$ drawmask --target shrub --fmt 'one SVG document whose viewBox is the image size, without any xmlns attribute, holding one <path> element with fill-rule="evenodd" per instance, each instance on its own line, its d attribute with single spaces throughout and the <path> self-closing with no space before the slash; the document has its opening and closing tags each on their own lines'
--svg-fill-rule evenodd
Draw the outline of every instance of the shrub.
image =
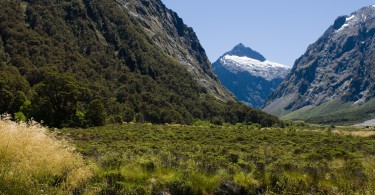
<svg viewBox="0 0 375 195">
<path fill-rule="evenodd" d="M 144 117 L 142 113 L 137 113 L 135 116 L 135 118 L 136 122 L 141 123 L 145 122 L 144 121 Z"/>
<path fill-rule="evenodd" d="M 86 119 L 84 118 L 86 117 L 85 114 L 85 113 L 78 111 L 77 111 L 74 118 L 74 125 L 78 127 L 86 127 L 87 123 Z"/>
<path fill-rule="evenodd" d="M 211 121 L 206 121 L 197 119 L 197 120 L 194 121 L 193 125 L 196 126 L 210 126 L 213 125 L 209 122 Z"/>
<path fill-rule="evenodd" d="M 222 118 L 218 117 L 213 117 L 211 121 L 213 123 L 211 124 L 220 125 L 220 127 L 223 123 L 224 122 Z"/>
<path fill-rule="evenodd" d="M 27 119 L 25 115 L 21 112 L 18 112 L 14 114 L 14 120 L 19 122 L 23 121 L 21 122 L 26 122 Z"/>
<path fill-rule="evenodd" d="M 129 108 L 125 108 L 124 111 L 123 120 L 126 122 L 132 122 L 134 119 L 134 112 L 133 110 Z"/>
<path fill-rule="evenodd" d="M 123 120 L 121 116 L 120 115 L 116 115 L 112 118 L 114 118 L 114 123 L 118 124 L 122 124 L 123 122 Z"/>
<path fill-rule="evenodd" d="M 105 120 L 106 118 L 104 106 L 101 102 L 100 100 L 96 99 L 97 100 L 93 100 L 90 104 L 87 112 L 86 115 L 88 121 L 91 126 L 101 126 L 105 124 Z"/>
</svg>

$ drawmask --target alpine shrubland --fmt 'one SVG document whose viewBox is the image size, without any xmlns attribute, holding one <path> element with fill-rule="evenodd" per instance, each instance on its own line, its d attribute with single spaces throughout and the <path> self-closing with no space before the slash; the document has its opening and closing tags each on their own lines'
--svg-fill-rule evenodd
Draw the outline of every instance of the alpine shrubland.
<svg viewBox="0 0 375 195">
<path fill-rule="evenodd" d="M 101 167 L 101 171 L 96 180 L 102 194 L 159 194 L 163 193 L 178 194 L 375 194 L 375 143 L 374 136 L 361 137 L 351 136 L 360 131 L 374 132 L 374 129 L 362 129 L 354 127 L 340 127 L 308 125 L 303 123 L 282 128 L 262 128 L 258 125 L 246 125 L 242 124 L 217 126 L 203 121 L 197 121 L 194 126 L 170 125 L 132 124 L 111 125 L 87 129 L 61 129 L 62 134 L 70 138 L 84 156 L 94 160 Z"/>
</svg>

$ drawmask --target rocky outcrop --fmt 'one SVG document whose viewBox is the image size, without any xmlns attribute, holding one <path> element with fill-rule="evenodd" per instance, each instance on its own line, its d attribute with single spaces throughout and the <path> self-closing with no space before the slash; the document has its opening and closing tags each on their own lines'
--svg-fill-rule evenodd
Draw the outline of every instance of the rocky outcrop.
<svg viewBox="0 0 375 195">
<path fill-rule="evenodd" d="M 309 46 L 305 54 L 296 61 L 291 73 L 278 88 L 270 96 L 265 105 L 265 110 L 275 114 L 273 111 L 282 109 L 293 111 L 309 106 L 318 106 L 331 100 L 339 100 L 343 102 L 352 102 L 355 104 L 362 104 L 375 97 L 375 6 L 370 6 L 361 9 L 353 13 L 349 16 L 344 16 L 338 17 L 332 26 L 313 44 Z M 282 107 L 276 108 L 274 107 L 282 105 Z"/>
<path fill-rule="evenodd" d="M 121 7 L 132 16 L 132 18 L 143 26 L 145 30 L 151 38 L 154 44 L 157 44 L 161 49 L 162 47 L 164 53 L 174 58 L 191 73 L 198 83 L 205 88 L 209 92 L 220 99 L 225 100 L 234 100 L 234 96 L 222 86 L 213 71 L 205 52 L 192 28 L 185 25 L 183 21 L 176 13 L 169 9 L 159 0 L 116 0 Z"/>
</svg>

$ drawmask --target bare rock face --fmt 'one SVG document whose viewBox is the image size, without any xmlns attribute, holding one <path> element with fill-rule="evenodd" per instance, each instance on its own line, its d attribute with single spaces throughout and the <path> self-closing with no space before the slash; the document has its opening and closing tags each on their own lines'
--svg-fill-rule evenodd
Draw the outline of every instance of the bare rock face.
<svg viewBox="0 0 375 195">
<path fill-rule="evenodd" d="M 202 47 L 193 29 L 184 24 L 183 20 L 174 12 L 165 7 L 165 5 L 159 0 L 116 0 L 119 5 L 136 21 L 140 23 L 151 38 L 153 42 L 163 49 L 164 53 L 174 58 L 193 75 L 197 82 L 213 95 L 222 100 L 234 100 L 234 96 L 221 85 L 217 77 L 213 72 L 211 65 L 206 55 L 205 51 Z"/>
<path fill-rule="evenodd" d="M 265 105 L 265 110 L 271 112 L 280 109 L 293 111 L 308 106 L 318 106 L 331 100 L 338 99 L 344 102 L 353 102 L 356 104 L 362 104 L 375 97 L 375 6 L 371 6 L 360 9 L 349 16 L 344 16 L 338 17 L 332 26 L 313 44 L 309 46 L 305 54 L 296 61 L 292 71 L 279 87 L 270 96 Z M 281 108 L 273 108 L 278 105 Z"/>
</svg>

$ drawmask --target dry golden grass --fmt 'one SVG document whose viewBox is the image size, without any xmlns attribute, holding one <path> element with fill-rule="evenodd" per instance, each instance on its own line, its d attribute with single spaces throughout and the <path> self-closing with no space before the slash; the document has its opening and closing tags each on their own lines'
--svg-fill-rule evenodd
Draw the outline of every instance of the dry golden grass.
<svg viewBox="0 0 375 195">
<path fill-rule="evenodd" d="M 67 194 L 78 190 L 82 191 L 86 182 L 93 176 L 93 172 L 94 166 L 86 164 L 81 156 L 66 142 L 58 140 L 51 135 L 46 128 L 34 123 L 33 124 L 17 123 L 10 121 L 8 117 L 2 117 L 0 121 L 0 194 L 23 194 L 50 193 Z"/>
<path fill-rule="evenodd" d="M 348 131 L 336 130 L 332 132 L 335 133 L 342 135 L 351 135 L 357 137 L 368 137 L 373 136 L 375 135 L 375 131 L 369 130 L 364 130 Z"/>
</svg>

